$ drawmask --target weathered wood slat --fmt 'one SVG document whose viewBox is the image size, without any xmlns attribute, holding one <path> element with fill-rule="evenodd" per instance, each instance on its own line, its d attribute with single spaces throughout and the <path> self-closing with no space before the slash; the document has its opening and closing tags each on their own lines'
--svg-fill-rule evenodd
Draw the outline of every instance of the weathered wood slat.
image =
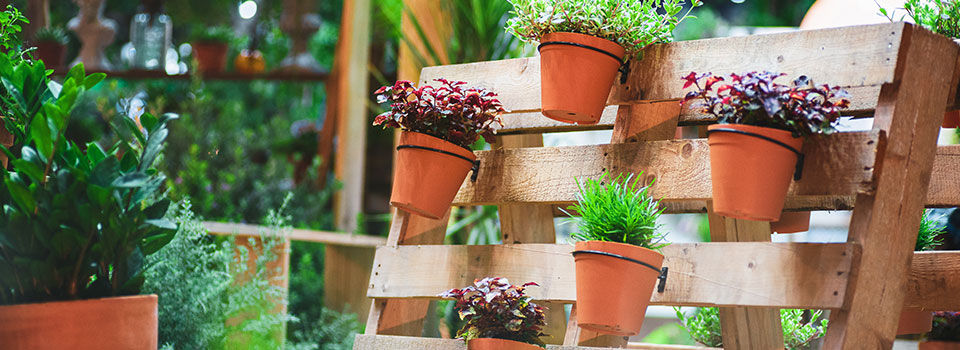
<svg viewBox="0 0 960 350">
<path fill-rule="evenodd" d="M 928 187 L 925 203 L 927 207 L 952 207 L 960 205 L 960 145 L 950 145 L 946 146 L 939 146 L 934 160 L 930 183 Z"/>
<path fill-rule="evenodd" d="M 287 232 L 287 237 L 294 241 L 300 241 L 322 243 L 333 245 L 355 247 L 374 247 L 383 245 L 387 242 L 385 238 L 365 235 L 358 235 L 346 233 L 299 229 L 292 229 Z M 235 223 L 209 222 L 203 222 L 204 226 L 210 233 L 222 235 L 237 235 L 258 236 L 262 234 L 270 234 L 274 229 L 264 226 Z"/>
<path fill-rule="evenodd" d="M 468 350 L 462 339 L 447 339 L 378 335 L 369 335 L 361 334 L 356 336 L 354 344 L 354 350 L 407 349 L 432 350 Z M 629 343 L 626 348 L 629 349 L 657 349 L 680 350 L 718 349 L 694 346 Z M 551 350 L 596 350 L 601 349 L 596 347 L 577 346 L 547 345 L 546 349 Z"/>
<path fill-rule="evenodd" d="M 957 292 L 960 288 L 960 251 L 933 251 L 929 252 L 915 252 L 913 256 L 909 278 L 906 284 L 906 298 L 904 302 L 904 307 L 919 308 L 932 311 L 943 310 L 960 310 L 960 299 Z"/>
<path fill-rule="evenodd" d="M 652 294 L 651 303 L 662 305 L 710 306 L 778 306 L 786 308 L 839 308 L 842 303 L 851 260 L 855 254 L 855 244 L 772 243 L 709 243 L 675 244 L 664 248 L 665 266 L 670 267 L 665 292 Z M 542 286 L 527 289 L 534 299 L 570 303 L 575 300 L 575 276 L 571 245 L 544 244 L 519 245 L 379 247 L 367 296 L 375 298 L 435 298 L 440 292 L 470 284 L 474 279 L 489 276 L 502 276 L 515 283 L 534 281 Z"/>
<path fill-rule="evenodd" d="M 662 199 L 668 211 L 677 203 L 694 202 L 695 207 L 711 197 L 711 188 L 708 145 L 706 139 L 697 139 L 602 145 L 503 150 L 477 152 L 481 165 L 477 182 L 465 181 L 454 201 L 455 205 L 493 204 L 516 202 L 563 204 L 573 202 L 577 191 L 576 178 L 597 178 L 605 171 L 615 174 L 644 172 L 645 181 L 656 180 L 652 187 L 652 195 Z M 793 184 L 787 207 L 794 207 L 799 203 L 829 206 L 834 201 L 832 197 L 824 203 L 821 197 L 808 198 L 808 196 L 849 196 L 869 189 L 878 134 L 866 133 L 842 133 L 826 137 L 811 137 L 803 148 L 806 158 L 802 180 Z"/>
</svg>

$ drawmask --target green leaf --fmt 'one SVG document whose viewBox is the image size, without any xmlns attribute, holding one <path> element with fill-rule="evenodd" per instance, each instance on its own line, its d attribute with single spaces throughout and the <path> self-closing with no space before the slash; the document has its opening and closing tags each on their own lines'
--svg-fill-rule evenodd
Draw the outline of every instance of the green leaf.
<svg viewBox="0 0 960 350">
<path fill-rule="evenodd" d="M 106 154 L 102 149 L 98 143 L 94 142 L 88 142 L 87 145 L 87 157 L 91 164 L 97 164 L 108 156 Z"/>
<path fill-rule="evenodd" d="M 94 87 L 107 77 L 105 73 L 93 73 L 85 78 L 83 81 L 83 84 L 86 89 L 90 89 Z"/>
<path fill-rule="evenodd" d="M 148 131 L 148 133 L 153 133 L 158 124 L 158 119 L 149 113 L 145 113 L 140 116 L 140 122 L 143 127 L 143 129 Z"/>
<path fill-rule="evenodd" d="M 161 128 L 150 135 L 142 157 L 139 169 L 141 171 L 145 171 L 152 166 L 156 158 L 162 150 L 164 140 L 165 140 L 169 132 L 167 128 Z"/>
<path fill-rule="evenodd" d="M 84 82 L 85 71 L 84 66 L 82 62 L 79 62 L 71 68 L 68 73 L 66 77 L 65 81 L 69 80 L 73 80 L 75 84 L 80 82 Z"/>
<path fill-rule="evenodd" d="M 53 137 L 51 137 L 51 131 L 47 122 L 46 118 L 41 115 L 36 115 L 30 125 L 30 132 L 31 138 L 35 143 L 38 151 L 43 157 L 45 162 L 52 157 L 53 149 Z"/>
<path fill-rule="evenodd" d="M 101 207 L 107 206 L 110 204 L 111 194 L 112 193 L 110 189 L 94 184 L 88 184 L 86 191 L 87 195 L 91 200 L 94 203 Z"/>
<path fill-rule="evenodd" d="M 132 173 L 125 174 L 117 178 L 113 181 L 112 186 L 122 188 L 133 188 L 140 187 L 146 184 L 149 179 L 148 175 L 141 172 L 136 172 Z"/>
<path fill-rule="evenodd" d="M 21 159 L 15 159 L 11 162 L 17 171 L 26 174 L 33 182 L 38 183 L 43 182 L 44 175 L 43 174 L 43 170 L 37 164 Z"/>
<path fill-rule="evenodd" d="M 13 181 L 7 177 L 4 181 L 9 192 L 17 204 L 26 215 L 32 215 L 36 209 L 36 201 L 32 193 L 23 186 Z"/>
</svg>

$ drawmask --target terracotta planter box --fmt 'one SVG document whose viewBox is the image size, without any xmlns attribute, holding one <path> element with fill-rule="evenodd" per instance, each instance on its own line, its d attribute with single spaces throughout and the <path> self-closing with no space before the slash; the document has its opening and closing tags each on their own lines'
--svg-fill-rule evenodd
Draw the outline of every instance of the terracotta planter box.
<svg viewBox="0 0 960 350">
<path fill-rule="evenodd" d="M 67 349 L 78 350 L 126 349 L 132 350 L 145 349 L 155 350 L 158 346 L 158 297 L 154 295 L 141 295 L 98 299 L 0 306 L 0 343 L 5 350 Z"/>
</svg>

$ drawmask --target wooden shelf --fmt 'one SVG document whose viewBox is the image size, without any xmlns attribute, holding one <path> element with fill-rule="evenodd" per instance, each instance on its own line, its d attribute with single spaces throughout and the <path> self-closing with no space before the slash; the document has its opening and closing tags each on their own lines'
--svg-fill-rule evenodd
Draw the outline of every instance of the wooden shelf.
<svg viewBox="0 0 960 350">
<path fill-rule="evenodd" d="M 202 74 L 201 79 L 209 81 L 246 81 L 259 80 L 282 81 L 307 82 L 324 82 L 329 78 L 329 73 L 325 71 L 321 72 L 287 72 L 275 71 L 258 74 L 246 74 L 235 72 L 207 73 Z M 123 71 L 92 71 L 87 73 L 103 72 L 107 74 L 108 78 L 136 80 L 158 79 L 187 80 L 191 78 L 192 74 L 180 74 L 170 75 L 162 71 L 150 70 L 125 70 Z M 68 71 L 59 69 L 54 72 L 54 76 L 63 76 Z"/>
</svg>

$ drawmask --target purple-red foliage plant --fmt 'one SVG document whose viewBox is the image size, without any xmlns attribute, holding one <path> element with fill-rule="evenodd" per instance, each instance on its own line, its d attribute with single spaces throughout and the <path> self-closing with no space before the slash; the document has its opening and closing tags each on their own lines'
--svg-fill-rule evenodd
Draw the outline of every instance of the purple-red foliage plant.
<svg viewBox="0 0 960 350">
<path fill-rule="evenodd" d="M 525 287 L 539 285 L 530 281 L 520 286 L 510 284 L 506 278 L 495 277 L 474 280 L 474 285 L 459 289 L 452 289 L 441 294 L 440 297 L 456 299 L 455 309 L 466 323 L 457 333 L 457 337 L 462 337 L 467 341 L 477 338 L 491 338 L 504 339 L 545 346 L 540 337 L 546 335 L 541 332 L 545 324 L 544 307 L 531 302 L 531 298 L 525 295 Z"/>
<path fill-rule="evenodd" d="M 497 128 L 503 126 L 499 116 L 505 111 L 496 94 L 482 88 L 465 87 L 466 83 L 461 81 L 449 81 L 445 79 L 435 79 L 441 84 L 436 87 L 427 85 L 417 88 L 409 81 L 401 80 L 390 86 L 384 86 L 375 91 L 378 103 L 389 103 L 390 110 L 377 116 L 373 125 L 378 126 L 397 128 L 407 131 L 418 132 L 442 139 L 468 149 L 481 137 L 491 144 Z"/>
</svg>

